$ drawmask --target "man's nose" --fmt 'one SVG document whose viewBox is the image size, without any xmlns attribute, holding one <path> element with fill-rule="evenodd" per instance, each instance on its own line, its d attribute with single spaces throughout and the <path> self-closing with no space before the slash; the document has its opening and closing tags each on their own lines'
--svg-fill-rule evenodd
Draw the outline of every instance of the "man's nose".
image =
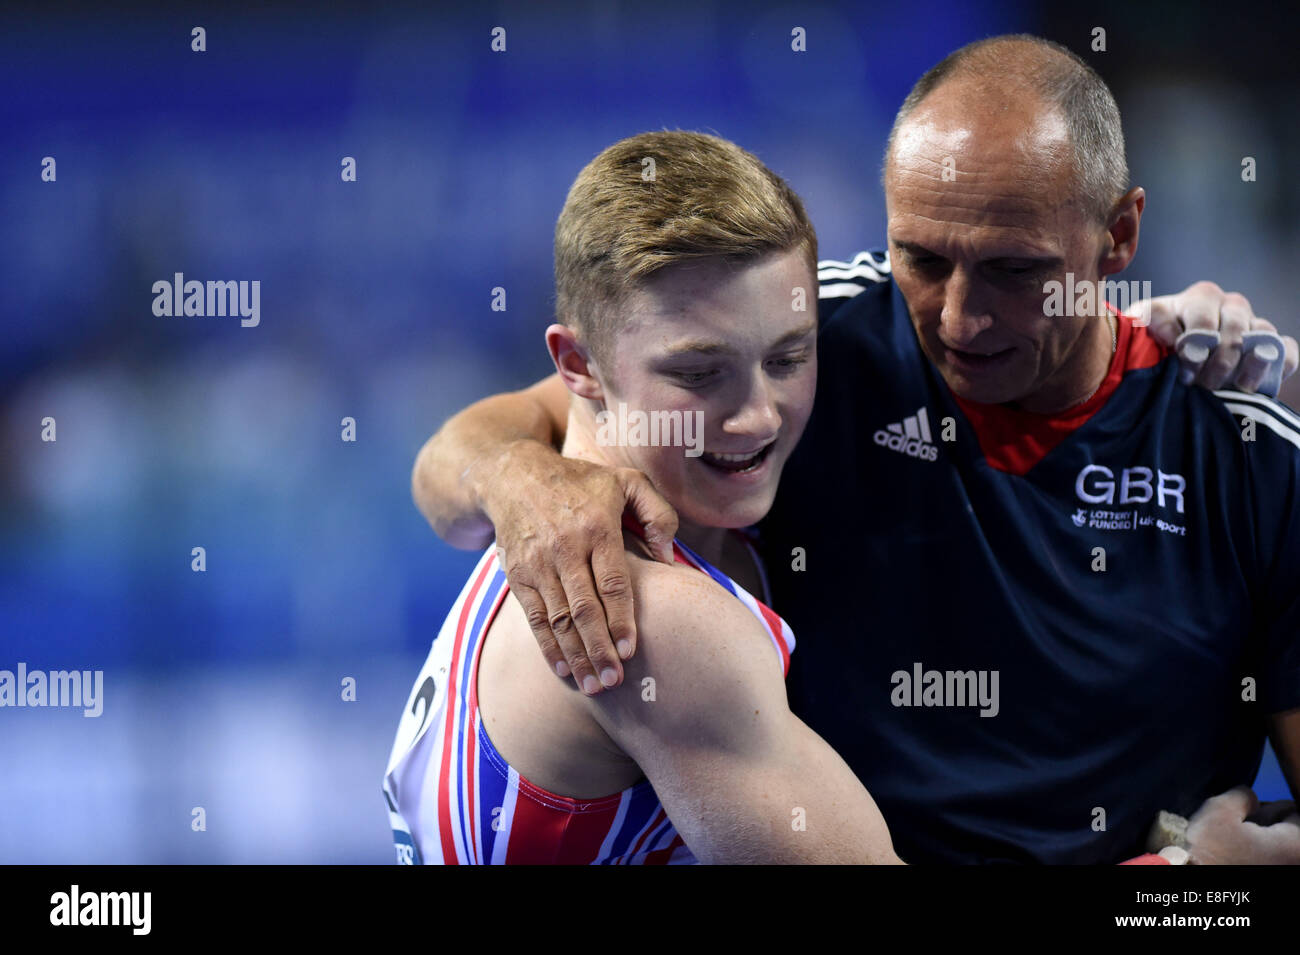
<svg viewBox="0 0 1300 955">
<path fill-rule="evenodd" d="M 970 277 L 964 270 L 954 269 L 946 281 L 940 325 L 946 344 L 960 348 L 972 343 L 976 337 L 992 324 L 992 317 L 977 294 Z"/>
<path fill-rule="evenodd" d="M 728 421 L 728 430 L 736 434 L 742 434 L 764 440 L 769 439 L 779 431 L 781 421 L 771 383 L 761 370 L 749 377 L 740 405 Z"/>
</svg>

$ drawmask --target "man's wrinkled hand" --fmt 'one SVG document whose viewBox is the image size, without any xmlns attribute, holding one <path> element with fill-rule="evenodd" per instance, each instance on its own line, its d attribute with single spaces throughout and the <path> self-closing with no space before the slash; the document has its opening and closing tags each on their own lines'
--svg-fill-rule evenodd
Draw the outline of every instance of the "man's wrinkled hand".
<svg viewBox="0 0 1300 955">
<path fill-rule="evenodd" d="M 1171 349 L 1183 331 L 1200 330 L 1220 333 L 1220 344 L 1201 361 L 1191 361 L 1180 356 L 1183 384 L 1196 384 L 1211 390 L 1231 386 L 1245 392 L 1255 392 L 1268 369 L 1268 364 L 1253 353 L 1242 356 L 1242 339 L 1245 333 L 1263 331 L 1277 333 L 1276 327 L 1265 319 L 1255 316 L 1248 300 L 1241 293 L 1225 292 L 1213 282 L 1201 281 L 1176 294 L 1157 297 L 1136 303 L 1129 311 L 1140 323 L 1147 322 L 1152 336 Z M 1283 379 L 1290 377 L 1300 364 L 1300 349 L 1295 338 L 1282 335 L 1285 348 Z"/>
<path fill-rule="evenodd" d="M 672 541 L 677 529 L 677 515 L 642 472 L 628 468 L 612 468 L 577 459 L 561 457 L 539 443 L 523 441 L 509 448 L 483 492 L 484 507 L 496 531 L 496 544 L 511 590 L 522 606 L 546 661 L 561 677 L 570 676 L 588 696 L 622 683 L 622 662 L 635 653 L 636 639 L 632 594 L 621 519 L 626 509 L 645 527 L 647 541 L 658 559 L 672 563 Z"/>
</svg>

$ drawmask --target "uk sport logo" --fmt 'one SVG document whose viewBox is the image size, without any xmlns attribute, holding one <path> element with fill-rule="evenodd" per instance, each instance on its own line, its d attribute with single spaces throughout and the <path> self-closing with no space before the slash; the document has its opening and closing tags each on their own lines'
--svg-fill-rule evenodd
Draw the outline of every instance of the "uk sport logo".
<svg viewBox="0 0 1300 955">
<path fill-rule="evenodd" d="M 889 424 L 874 433 L 874 442 L 893 451 L 918 459 L 933 462 L 937 460 L 938 452 L 932 438 L 927 409 L 923 405 L 916 413 L 907 417 L 900 422 Z"/>
</svg>

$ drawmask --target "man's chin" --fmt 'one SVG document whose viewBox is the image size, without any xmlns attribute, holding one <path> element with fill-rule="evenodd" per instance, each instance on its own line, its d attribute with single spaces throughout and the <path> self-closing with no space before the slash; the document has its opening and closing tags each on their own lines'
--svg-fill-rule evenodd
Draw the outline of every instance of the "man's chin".
<svg viewBox="0 0 1300 955">
<path fill-rule="evenodd" d="M 1019 389 L 1003 380 L 993 380 L 977 375 L 971 375 L 945 367 L 939 369 L 942 377 L 952 393 L 966 401 L 983 404 L 1002 404 L 1016 401 L 1020 397 Z"/>
<path fill-rule="evenodd" d="M 743 528 L 756 523 L 766 515 L 773 502 L 774 494 L 759 494 L 744 502 L 714 502 L 693 500 L 689 510 L 681 509 L 682 515 L 692 522 L 700 526 L 728 528 Z"/>
</svg>

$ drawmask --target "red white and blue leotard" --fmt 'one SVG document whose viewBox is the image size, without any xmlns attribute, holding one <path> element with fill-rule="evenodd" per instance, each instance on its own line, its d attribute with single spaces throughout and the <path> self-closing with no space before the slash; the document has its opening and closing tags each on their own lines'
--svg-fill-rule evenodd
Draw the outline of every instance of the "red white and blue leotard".
<svg viewBox="0 0 1300 955">
<path fill-rule="evenodd" d="M 493 544 L 484 553 L 447 617 L 414 686 L 399 725 L 383 786 L 400 864 L 679 864 L 697 861 L 668 818 L 648 780 L 606 797 L 579 800 L 549 792 L 523 778 L 496 750 L 482 725 L 476 693 L 478 662 L 486 633 L 510 588 Z M 676 561 L 701 569 L 744 604 L 762 622 L 778 652 L 784 674 L 796 641 L 788 625 L 776 613 L 679 541 L 673 541 Z"/>
</svg>

